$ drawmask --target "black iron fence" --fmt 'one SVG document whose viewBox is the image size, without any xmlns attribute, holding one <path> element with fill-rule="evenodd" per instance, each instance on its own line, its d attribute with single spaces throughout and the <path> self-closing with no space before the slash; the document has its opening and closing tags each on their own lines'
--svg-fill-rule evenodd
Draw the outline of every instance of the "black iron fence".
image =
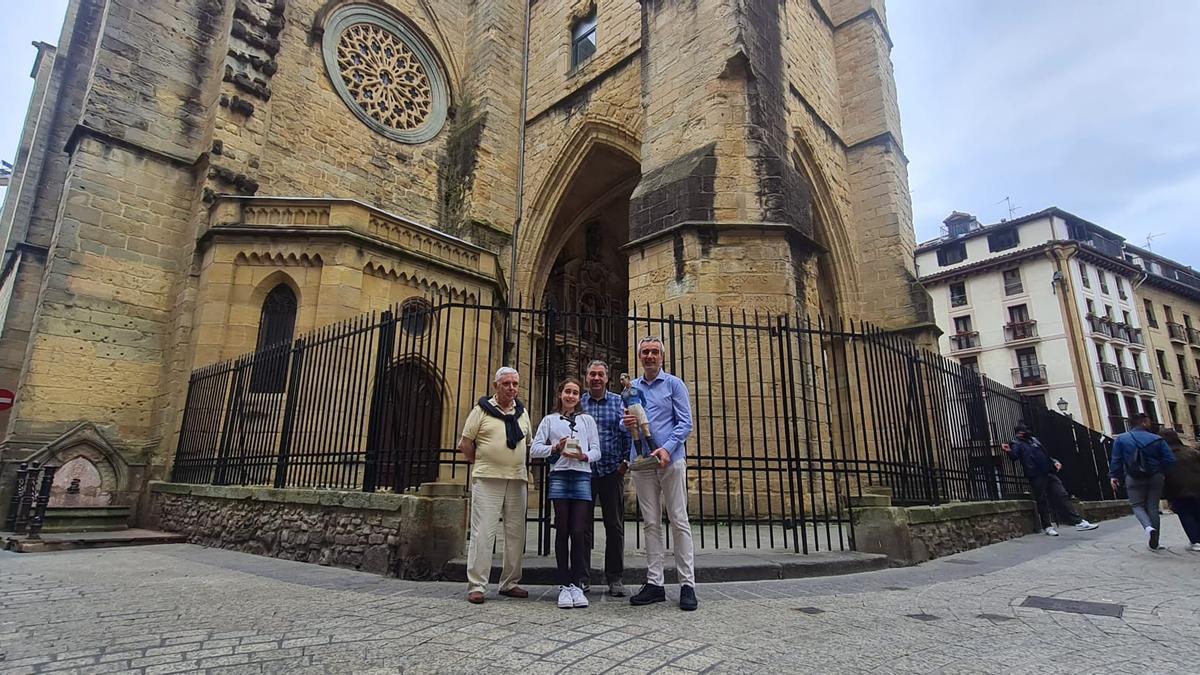
<svg viewBox="0 0 1200 675">
<path fill-rule="evenodd" d="M 689 388 L 694 429 L 688 441 L 690 510 L 697 546 L 825 550 L 852 547 L 851 500 L 870 486 L 890 487 L 897 503 L 923 504 L 1003 498 L 1026 490 L 1018 468 L 1003 457 L 999 447 L 1019 421 L 1026 421 L 1055 446 L 1071 475 L 1066 485 L 1081 498 L 1098 498 L 1105 488 L 1102 438 L 969 369 L 868 324 L 724 309 L 655 307 L 616 316 L 559 311 L 545 307 L 498 307 L 434 301 L 364 316 L 243 357 L 204 367 L 192 373 L 172 479 L 181 482 L 361 490 L 404 490 L 432 480 L 465 481 L 470 470 L 454 449 L 467 413 L 488 390 L 495 369 L 512 364 L 522 373 L 522 391 L 534 422 L 553 408 L 554 386 L 565 374 L 580 375 L 593 358 L 610 362 L 614 389 L 618 374 L 632 367 L 637 338 L 651 334 L 663 337 L 667 370 L 681 377 Z M 544 467 L 534 464 L 529 519 L 539 528 L 538 553 L 550 551 Z"/>
</svg>

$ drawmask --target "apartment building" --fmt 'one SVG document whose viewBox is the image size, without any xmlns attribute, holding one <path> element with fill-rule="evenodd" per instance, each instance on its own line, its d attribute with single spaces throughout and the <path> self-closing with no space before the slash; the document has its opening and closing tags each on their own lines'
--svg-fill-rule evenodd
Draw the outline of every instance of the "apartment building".
<svg viewBox="0 0 1200 675">
<path fill-rule="evenodd" d="M 1110 434 L 1124 431 L 1124 418 L 1136 411 L 1160 417 L 1157 383 L 1133 288 L 1146 276 L 1138 265 L 1125 258 L 1123 237 L 1065 211 L 1052 207 L 1029 215 L 984 226 L 969 213 L 953 212 L 944 222 L 943 235 L 916 248 L 918 274 L 932 296 L 936 320 L 944 332 L 939 341 L 942 353 L 1053 408 L 1063 410 L 1090 427 Z"/>
<path fill-rule="evenodd" d="M 1140 269 L 1143 274 L 1134 287 L 1145 325 L 1149 353 L 1160 383 L 1159 396 L 1162 412 L 1161 421 L 1175 427 L 1188 442 L 1200 442 L 1200 315 L 1200 275 L 1196 271 L 1146 249 L 1124 244 L 1125 259 Z"/>
</svg>

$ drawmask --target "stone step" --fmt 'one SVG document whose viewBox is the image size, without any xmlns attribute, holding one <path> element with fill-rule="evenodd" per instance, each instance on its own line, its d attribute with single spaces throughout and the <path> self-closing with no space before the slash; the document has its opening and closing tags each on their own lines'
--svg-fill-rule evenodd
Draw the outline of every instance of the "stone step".
<svg viewBox="0 0 1200 675">
<path fill-rule="evenodd" d="M 46 512 L 43 532 L 116 531 L 126 529 L 132 512 L 132 506 L 81 506 L 79 507 L 50 507 Z"/>
<path fill-rule="evenodd" d="M 0 532 L 0 540 L 6 550 L 22 553 L 37 552 L 48 552 L 78 549 L 187 543 L 187 537 L 182 534 L 131 528 L 118 531 L 106 532 L 91 531 L 52 533 L 43 532 L 39 539 L 31 539 L 26 535 L 17 535 L 7 532 Z"/>
<path fill-rule="evenodd" d="M 697 552 L 695 556 L 695 572 L 697 583 L 705 583 L 803 578 L 840 575 L 885 569 L 891 565 L 885 555 L 847 551 L 821 552 L 802 554 L 780 551 L 764 551 L 744 550 L 736 552 Z M 554 585 L 558 583 L 555 556 L 526 555 L 523 561 L 523 571 L 521 583 L 533 585 Z M 646 561 L 643 553 L 626 554 L 623 582 L 628 586 L 640 586 L 646 579 Z M 466 583 L 466 559 L 459 558 L 448 562 L 443 571 L 445 580 Z M 603 556 L 594 556 L 592 561 L 593 585 L 603 585 Z M 672 553 L 667 551 L 664 573 L 668 584 L 677 583 Z M 494 557 L 490 583 L 497 583 L 501 572 L 499 552 Z"/>
</svg>

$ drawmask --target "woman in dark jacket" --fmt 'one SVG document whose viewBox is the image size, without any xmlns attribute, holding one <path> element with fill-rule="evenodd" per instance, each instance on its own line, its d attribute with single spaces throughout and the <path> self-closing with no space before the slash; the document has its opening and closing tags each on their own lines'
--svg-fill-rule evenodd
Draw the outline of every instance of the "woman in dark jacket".
<svg viewBox="0 0 1200 675">
<path fill-rule="evenodd" d="M 1164 489 L 1164 496 L 1168 499 L 1172 509 L 1178 516 L 1191 544 L 1190 551 L 1200 551 L 1200 451 L 1184 445 L 1176 431 L 1170 428 L 1164 428 L 1161 434 L 1173 452 L 1177 461 L 1167 474 Z"/>
</svg>

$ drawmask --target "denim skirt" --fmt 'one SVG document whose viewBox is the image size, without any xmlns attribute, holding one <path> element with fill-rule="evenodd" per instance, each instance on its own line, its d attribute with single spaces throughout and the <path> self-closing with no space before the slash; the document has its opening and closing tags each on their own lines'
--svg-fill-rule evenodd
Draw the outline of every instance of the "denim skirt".
<svg viewBox="0 0 1200 675">
<path fill-rule="evenodd" d="M 550 500 L 570 499 L 592 501 L 591 478 L 590 472 L 581 471 L 570 469 L 556 471 L 550 471 L 548 480 L 549 484 L 548 495 Z"/>
</svg>

